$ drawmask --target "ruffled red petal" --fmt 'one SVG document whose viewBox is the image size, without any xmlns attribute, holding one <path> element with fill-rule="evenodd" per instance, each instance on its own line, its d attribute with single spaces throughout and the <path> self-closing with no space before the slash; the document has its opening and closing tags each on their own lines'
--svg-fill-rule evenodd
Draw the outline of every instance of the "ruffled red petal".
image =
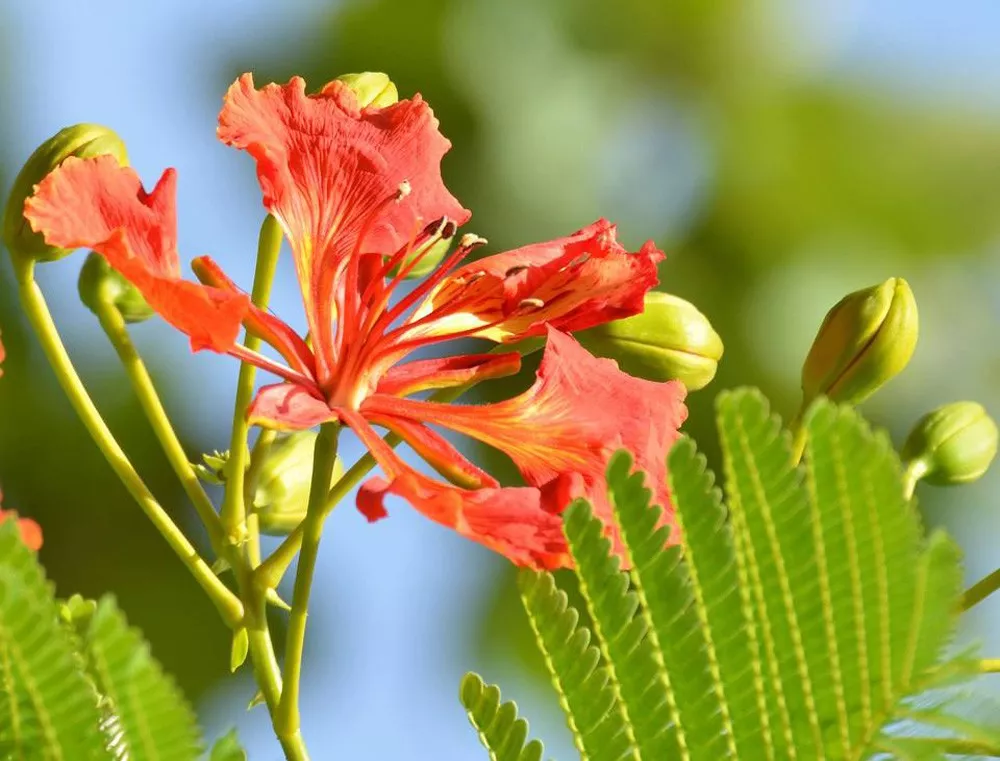
<svg viewBox="0 0 1000 761">
<path fill-rule="evenodd" d="M 451 144 L 440 133 L 432 111 L 419 95 L 384 108 L 360 108 L 353 92 L 341 82 L 332 82 L 318 94 L 306 95 L 304 80 L 296 76 L 285 85 L 269 84 L 256 90 L 251 74 L 243 74 L 228 91 L 219 118 L 218 137 L 227 144 L 247 151 L 254 157 L 266 208 L 279 220 L 291 242 L 321 373 L 326 378 L 333 370 L 330 306 L 352 252 L 384 254 L 394 252 L 430 221 L 446 216 L 460 224 L 471 216 L 444 187 L 439 163 Z M 409 184 L 409 194 L 393 202 L 404 180 Z"/>
<path fill-rule="evenodd" d="M 628 449 L 635 457 L 635 467 L 648 473 L 655 502 L 664 508 L 663 523 L 673 519 L 667 486 L 666 455 L 679 436 L 678 429 L 686 417 L 685 388 L 678 382 L 657 383 L 635 378 L 620 371 L 612 360 L 594 358 L 571 337 L 549 328 L 547 344 L 536 382 L 526 393 L 512 399 L 482 406 L 452 405 L 374 395 L 362 404 L 362 414 L 388 414 L 446 427 L 482 441 L 510 455 L 528 484 L 541 488 L 550 512 L 561 512 L 574 497 L 586 497 L 609 526 L 613 525 L 605 477 L 608 458 L 618 449 Z"/>
<path fill-rule="evenodd" d="M 518 565 L 539 569 L 551 569 L 568 566 L 570 559 L 559 516 L 547 511 L 542 503 L 540 490 L 530 487 L 465 489 L 438 482 L 410 468 L 374 431 L 358 413 L 341 409 L 341 419 L 355 431 L 388 476 L 388 480 L 377 477 L 366 482 L 358 492 L 357 507 L 371 522 L 387 516 L 383 502 L 386 494 L 394 494 L 403 498 L 425 516 L 503 555 Z"/>
<path fill-rule="evenodd" d="M 248 409 L 247 417 L 250 424 L 280 430 L 305 430 L 338 418 L 326 402 L 313 394 L 310 389 L 293 383 L 280 383 L 261 387 Z"/>
<path fill-rule="evenodd" d="M 307 377 L 315 377 L 315 363 L 313 355 L 305 341 L 283 320 L 256 306 L 251 302 L 244 317 L 244 325 L 248 331 L 270 345 L 279 352 L 293 370 Z M 199 280 L 203 283 L 235 295 L 245 294 L 222 270 L 214 260 L 207 256 L 200 256 L 192 260 L 192 268 Z"/>
<path fill-rule="evenodd" d="M 64 248 L 90 248 L 104 255 L 108 262 L 136 287 L 152 308 L 171 324 L 189 336 L 193 350 L 208 348 L 223 353 L 235 343 L 249 300 L 245 295 L 234 294 L 181 279 L 176 243 L 175 195 L 176 175 L 173 169 L 166 170 L 153 191 L 147 194 L 133 169 L 119 166 L 115 157 L 106 155 L 87 159 L 71 157 L 45 178 L 25 202 L 25 215 L 34 230 L 43 234 L 47 243 Z"/>
<path fill-rule="evenodd" d="M 412 332 L 413 336 L 448 335 L 481 326 L 480 337 L 506 342 L 544 333 L 547 326 L 570 332 L 640 313 L 644 307 L 644 294 L 658 283 L 657 265 L 665 256 L 650 240 L 636 253 L 629 253 L 616 239 L 616 226 L 602 219 L 568 237 L 523 247 L 509 252 L 483 258 L 462 267 L 443 281 L 413 315 L 412 321 L 423 320 Z M 428 317 L 436 314 L 440 319 L 428 321 Z"/>
</svg>

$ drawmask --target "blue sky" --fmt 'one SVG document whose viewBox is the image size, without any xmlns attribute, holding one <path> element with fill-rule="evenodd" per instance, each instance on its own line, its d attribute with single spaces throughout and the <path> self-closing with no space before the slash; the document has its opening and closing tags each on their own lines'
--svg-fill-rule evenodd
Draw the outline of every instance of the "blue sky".
<svg viewBox="0 0 1000 761">
<path fill-rule="evenodd" d="M 13 75 L 4 78 L 5 123 L 13 127 L 2 147 L 12 166 L 25 158 L 39 141 L 67 124 L 90 120 L 113 126 L 127 141 L 133 164 L 149 186 L 168 165 L 179 168 L 180 247 L 184 258 L 210 252 L 238 282 L 249 284 L 261 206 L 250 160 L 214 140 L 215 119 L 226 84 L 216 79 L 222 61 L 238 53 L 243 61 L 255 40 L 294 39 L 322 5 L 312 0 L 286 2 L 178 0 L 171 3 L 50 0 L 44 2 L 4 4 L 4 63 Z M 476 610 L 480 593 L 502 562 L 400 506 L 373 530 L 350 508 L 336 512 L 324 543 L 317 586 L 320 605 L 311 619 L 304 699 L 304 729 L 317 757 L 357 758 L 400 759 L 414 755 L 441 760 L 477 758 L 477 741 L 455 699 L 460 674 L 475 666 L 456 621 L 464 611 Z M 799 4 L 787 23 L 799 25 L 818 70 L 858 78 L 917 97 L 945 97 L 992 107 L 1000 105 L 1000 47 L 995 43 L 1000 7 L 989 0 L 949 3 L 897 0 L 869 3 L 814 0 Z M 185 339 L 158 325 L 145 325 L 135 333 L 139 346 L 168 357 L 178 375 L 207 385 L 207 392 L 183 421 L 193 435 L 224 448 L 228 397 L 237 369 L 230 359 L 188 353 Z M 213 734 L 237 723 L 255 761 L 280 757 L 262 709 L 249 714 L 242 709 L 253 692 L 248 680 L 236 678 L 202 709 Z M 566 738 L 552 718 L 551 704 L 514 674 L 499 673 L 495 665 L 485 676 L 501 683 L 537 723 L 554 758 L 572 758 Z M 52 267 L 42 273 L 72 346 L 95 339 L 95 328 L 75 300 L 73 267 Z M 289 267 L 284 267 L 274 302 L 277 313 L 295 319 L 298 298 Z M 94 373 L 108 350 L 95 340 L 85 363 Z"/>
</svg>

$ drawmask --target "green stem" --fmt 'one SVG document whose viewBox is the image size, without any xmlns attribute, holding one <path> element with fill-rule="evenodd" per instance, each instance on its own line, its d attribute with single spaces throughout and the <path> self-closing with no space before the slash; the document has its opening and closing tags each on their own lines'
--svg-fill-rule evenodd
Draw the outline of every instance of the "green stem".
<svg viewBox="0 0 1000 761">
<path fill-rule="evenodd" d="M 1000 569 L 996 569 L 969 588 L 963 595 L 961 609 L 964 613 L 995 592 L 1000 588 Z"/>
<path fill-rule="evenodd" d="M 252 509 L 254 498 L 262 467 L 266 460 L 277 434 L 274 429 L 263 429 L 259 433 L 250 454 L 250 459 L 245 478 L 244 493 L 244 502 L 249 512 L 247 516 L 248 531 L 247 554 L 251 568 L 255 568 L 261 563 L 260 532 L 258 522 L 258 517 Z"/>
<path fill-rule="evenodd" d="M 802 409 L 800 408 L 788 426 L 788 430 L 792 432 L 792 461 L 794 465 L 798 465 L 801 461 L 807 444 L 807 430 L 803 424 Z"/>
<path fill-rule="evenodd" d="M 96 302 L 97 316 L 101 325 L 120 358 L 145 414 L 173 469 L 206 528 L 213 547 L 219 556 L 223 554 L 222 530 L 219 518 L 209 497 L 205 491 L 178 438 L 156 391 L 151 378 L 129 335 L 125 321 L 111 299 L 101 293 Z"/>
<path fill-rule="evenodd" d="M 279 546 L 257 569 L 258 583 L 267 588 L 276 588 L 301 547 L 305 533 L 305 520 L 287 536 Z M 359 483 L 377 464 L 371 454 L 365 454 L 341 476 L 328 493 L 319 511 L 319 519 L 320 525 L 351 489 Z M 384 438 L 390 446 L 396 446 L 402 440 L 393 434 L 389 434 Z"/>
<path fill-rule="evenodd" d="M 23 307 L 60 384 L 82 422 L 118 477 L 218 609 L 229 627 L 236 628 L 243 619 L 243 604 L 222 582 L 155 499 L 130 462 L 99 413 L 77 373 L 59 336 L 44 298 L 34 279 L 34 261 L 15 256 L 12 260 Z"/>
<path fill-rule="evenodd" d="M 904 497 L 909 501 L 913 498 L 917 482 L 927 474 L 929 467 L 926 462 L 920 459 L 915 459 L 905 464 L 903 476 Z"/>
<path fill-rule="evenodd" d="M 274 726 L 279 738 L 300 738 L 299 697 L 308 608 L 322 530 L 325 505 L 337 455 L 337 440 L 340 428 L 335 422 L 322 425 L 316 442 L 311 486 L 306 516 L 302 522 L 303 538 L 295 580 L 291 614 L 289 620 L 283 678 L 284 684 L 277 713 L 274 717 Z"/>
<path fill-rule="evenodd" d="M 234 545 L 233 563 L 238 585 L 245 604 L 249 654 L 255 678 L 274 723 L 282 692 L 282 680 L 266 616 L 266 589 L 255 583 L 254 570 L 260 561 L 260 537 L 256 515 L 247 515 L 247 507 L 251 502 L 257 475 L 270 444 L 271 435 L 264 431 L 259 437 L 247 468 L 247 442 L 249 427 L 246 421 L 246 411 L 251 401 L 254 388 L 255 370 L 253 365 L 244 363 L 240 366 L 226 479 L 226 489 L 221 512 L 223 528 L 229 542 Z M 255 306 L 265 310 L 269 299 L 282 241 L 282 232 L 276 219 L 269 214 L 261 226 L 251 299 Z M 290 761 L 308 761 L 308 754 L 300 736 L 279 738 L 286 757 Z M 247 332 L 243 344 L 254 352 L 259 348 L 261 340 Z"/>
<path fill-rule="evenodd" d="M 236 396 L 229 459 L 226 471 L 226 489 L 221 512 L 222 524 L 230 542 L 241 546 L 249 537 L 251 527 L 247 526 L 246 506 L 244 500 L 245 471 L 247 460 L 247 440 L 249 428 L 245 415 L 253 396 L 256 368 L 245 361 L 240 368 Z M 276 219 L 269 214 L 264 221 L 260 231 L 257 257 L 251 299 L 257 307 L 265 308 L 269 298 L 282 240 L 282 231 Z M 247 333 L 243 344 L 250 350 L 257 351 L 261 344 L 260 338 Z"/>
</svg>

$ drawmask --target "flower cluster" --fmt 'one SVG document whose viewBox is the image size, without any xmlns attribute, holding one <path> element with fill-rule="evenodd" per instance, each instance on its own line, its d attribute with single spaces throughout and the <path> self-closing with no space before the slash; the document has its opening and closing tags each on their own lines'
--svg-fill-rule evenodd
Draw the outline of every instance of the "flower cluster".
<svg viewBox="0 0 1000 761">
<path fill-rule="evenodd" d="M 219 117 L 218 138 L 254 158 L 265 209 L 278 221 L 291 246 L 309 329 L 305 337 L 274 315 L 255 306 L 210 257 L 196 258 L 192 265 L 200 283 L 182 278 L 177 247 L 174 170 L 168 169 L 149 193 L 135 172 L 112 155 L 68 158 L 39 184 L 23 208 L 30 225 L 50 246 L 93 249 L 138 290 L 153 310 L 189 337 L 193 350 L 208 349 L 255 364 L 281 380 L 260 390 L 246 413 L 253 424 L 283 430 L 304 430 L 329 421 L 349 426 L 370 451 L 384 472 L 361 486 L 356 506 L 372 522 L 386 515 L 384 500 L 390 493 L 403 498 L 423 514 L 525 566 L 552 568 L 570 563 L 559 514 L 576 496 L 590 499 L 613 533 L 603 473 L 610 454 L 621 447 L 632 451 L 668 521 L 671 517 L 664 460 L 686 414 L 683 384 L 641 380 L 621 372 L 613 361 L 592 357 L 569 333 L 640 313 L 663 255 L 651 241 L 632 253 L 617 242 L 615 226 L 602 219 L 566 237 L 470 261 L 468 255 L 486 241 L 465 234 L 430 274 L 409 291 L 399 287 L 429 253 L 452 241 L 471 215 L 443 185 L 440 164 L 449 147 L 428 104 L 418 95 L 403 101 L 384 90 L 373 100 L 349 80 L 337 80 L 309 95 L 301 78 L 257 88 L 248 73 L 231 86 Z M 546 342 L 536 381 L 525 393 L 502 402 L 480 405 L 443 404 L 424 399 L 420 393 L 516 374 L 522 361 L 517 351 L 413 359 L 417 350 L 462 338 L 478 338 L 509 345 L 534 336 Z M 507 453 L 520 470 L 526 486 L 506 488 L 463 456 L 436 428 L 464 434 Z M 394 432 L 444 478 L 432 478 L 410 466 L 376 433 L 375 426 Z M 273 347 L 281 361 L 250 351 L 237 341 L 240 325 Z"/>
</svg>

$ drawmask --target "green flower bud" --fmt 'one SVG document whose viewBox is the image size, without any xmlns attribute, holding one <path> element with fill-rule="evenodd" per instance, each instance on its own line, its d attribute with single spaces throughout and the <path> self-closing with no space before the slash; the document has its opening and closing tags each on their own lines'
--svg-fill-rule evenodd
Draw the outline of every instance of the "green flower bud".
<svg viewBox="0 0 1000 761">
<path fill-rule="evenodd" d="M 144 321 L 152 317 L 155 313 L 137 289 L 119 273 L 109 265 L 105 258 L 99 254 L 91 251 L 82 267 L 78 281 L 78 292 L 83 303 L 97 315 L 100 303 L 110 301 L 117 309 L 126 323 L 135 323 Z"/>
<path fill-rule="evenodd" d="M 964 401 L 945 405 L 929 413 L 919 420 L 907 438 L 900 456 L 918 476 L 935 485 L 950 485 L 967 483 L 977 480 L 986 472 L 998 450 L 998 427 L 983 407 L 979 403 Z"/>
<path fill-rule="evenodd" d="M 300 431 L 292 433 L 278 433 L 272 443 L 260 472 L 255 491 L 252 508 L 258 517 L 260 529 L 263 533 L 280 536 L 287 535 L 305 518 L 311 484 L 315 443 L 318 434 L 314 431 Z M 342 471 L 341 461 L 337 457 L 330 485 L 341 477 Z"/>
<path fill-rule="evenodd" d="M 73 626 L 80 631 L 86 628 L 97 609 L 97 601 L 87 599 L 78 594 L 74 594 L 67 600 L 59 604 L 59 617 L 65 623 Z"/>
<path fill-rule="evenodd" d="M 633 376 L 655 381 L 679 380 L 691 391 L 701 389 L 713 379 L 724 350 L 723 342 L 706 317 L 694 306 L 681 298 L 661 292 L 650 292 L 646 294 L 644 311 L 640 314 L 611 322 L 578 332 L 575 336 L 583 346 L 596 356 L 615 359 L 622 370 Z"/>
<path fill-rule="evenodd" d="M 345 74 L 336 78 L 340 81 L 346 83 L 356 95 L 361 108 L 370 107 L 383 108 L 398 102 L 398 90 L 387 74 L 375 72 L 365 72 L 363 73 Z"/>
<path fill-rule="evenodd" d="M 908 363 L 916 346 L 918 335 L 918 315 L 915 299 L 906 281 L 901 278 L 890 278 L 880 285 L 856 291 L 846 296 L 827 313 L 811 348 L 802 370 L 803 408 L 807 407 L 817 396 L 824 395 L 837 402 L 852 404 L 860 403 L 901 371 Z"/>
<path fill-rule="evenodd" d="M 229 451 L 221 452 L 217 450 L 210 454 L 206 453 L 202 455 L 203 463 L 193 463 L 193 466 L 198 476 L 206 483 L 213 485 L 224 485 L 226 480 L 225 469 L 229 459 Z"/>
<path fill-rule="evenodd" d="M 5 246 L 13 254 L 42 261 L 52 261 L 68 255 L 71 251 L 46 244 L 42 235 L 33 231 L 24 217 L 24 202 L 34 191 L 34 187 L 67 158 L 73 156 L 84 158 L 108 154 L 113 155 L 123 167 L 129 164 L 125 146 L 117 134 L 105 127 L 94 124 L 78 124 L 62 130 L 40 145 L 30 157 L 16 178 L 6 205 L 2 227 L 2 239 Z"/>
</svg>

